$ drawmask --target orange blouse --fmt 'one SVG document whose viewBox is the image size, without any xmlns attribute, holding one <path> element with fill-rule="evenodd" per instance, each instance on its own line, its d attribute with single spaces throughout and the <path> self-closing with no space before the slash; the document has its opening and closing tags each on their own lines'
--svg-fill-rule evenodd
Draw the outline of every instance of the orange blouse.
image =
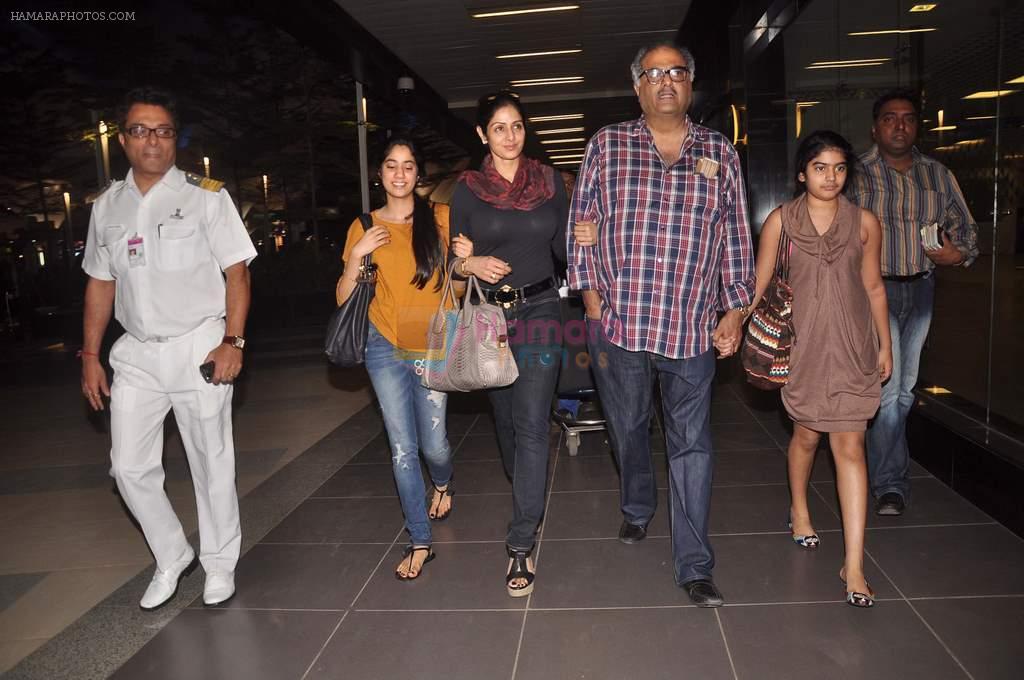
<svg viewBox="0 0 1024 680">
<path fill-rule="evenodd" d="M 372 253 L 372 262 L 377 265 L 377 279 L 375 295 L 369 307 L 369 318 L 381 335 L 399 349 L 415 352 L 425 352 L 427 331 L 431 318 L 438 308 L 442 292 L 434 289 L 438 278 L 443 276 L 442 271 L 421 290 L 411 283 L 417 269 L 412 247 L 412 224 L 395 223 L 381 220 L 375 210 L 372 214 L 374 224 L 388 227 L 392 241 Z M 437 226 L 446 255 L 449 241 L 448 205 L 436 204 L 434 209 Z M 343 260 L 347 261 L 354 246 L 365 232 L 358 218 L 350 225 L 343 253 Z"/>
</svg>

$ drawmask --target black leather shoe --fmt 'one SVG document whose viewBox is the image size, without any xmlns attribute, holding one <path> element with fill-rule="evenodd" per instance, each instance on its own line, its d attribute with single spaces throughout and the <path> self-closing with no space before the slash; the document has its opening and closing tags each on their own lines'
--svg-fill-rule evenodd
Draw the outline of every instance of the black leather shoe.
<svg viewBox="0 0 1024 680">
<path fill-rule="evenodd" d="M 627 521 L 623 521 L 619 533 L 619 540 L 625 544 L 634 544 L 639 542 L 645 538 L 647 534 L 647 530 L 645 525 L 632 524 Z"/>
<path fill-rule="evenodd" d="M 681 586 L 687 593 L 692 602 L 698 607 L 705 608 L 714 608 L 722 606 L 724 602 L 723 596 L 712 581 L 708 579 L 699 579 L 685 583 Z"/>
<path fill-rule="evenodd" d="M 877 515 L 884 516 L 897 516 L 902 515 L 905 509 L 905 501 L 898 493 L 892 492 L 884 494 L 878 499 L 875 510 Z"/>
</svg>

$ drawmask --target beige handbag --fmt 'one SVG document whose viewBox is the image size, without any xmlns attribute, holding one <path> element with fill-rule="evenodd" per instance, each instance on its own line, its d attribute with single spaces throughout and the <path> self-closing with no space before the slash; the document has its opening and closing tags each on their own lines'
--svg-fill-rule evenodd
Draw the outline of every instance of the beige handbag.
<svg viewBox="0 0 1024 680">
<path fill-rule="evenodd" d="M 487 303 L 475 276 L 469 276 L 466 294 L 460 302 L 455 296 L 452 275 L 456 259 L 447 270 L 441 301 L 428 329 L 427 352 L 423 365 L 422 384 L 428 388 L 440 391 L 470 391 L 507 386 L 518 378 L 519 373 L 514 355 L 508 341 L 507 325 L 503 312 L 498 306 Z M 478 301 L 475 305 L 471 300 L 475 291 Z M 447 299 L 452 300 L 452 307 L 446 308 Z"/>
</svg>

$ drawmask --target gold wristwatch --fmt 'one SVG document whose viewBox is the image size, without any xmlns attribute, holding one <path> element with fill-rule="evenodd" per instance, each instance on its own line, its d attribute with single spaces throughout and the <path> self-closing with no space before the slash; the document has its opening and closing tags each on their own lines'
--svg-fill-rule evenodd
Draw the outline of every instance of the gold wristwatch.
<svg viewBox="0 0 1024 680">
<path fill-rule="evenodd" d="M 246 338 L 239 336 L 224 336 L 222 342 L 240 350 L 244 349 L 246 342 Z"/>
</svg>

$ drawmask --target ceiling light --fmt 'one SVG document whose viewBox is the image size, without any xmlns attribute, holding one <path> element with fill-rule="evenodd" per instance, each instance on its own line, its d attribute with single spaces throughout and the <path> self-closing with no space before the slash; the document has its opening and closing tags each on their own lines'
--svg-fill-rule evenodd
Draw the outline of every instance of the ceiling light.
<svg viewBox="0 0 1024 680">
<path fill-rule="evenodd" d="M 1018 90 L 1011 90 L 1001 90 L 979 91 L 963 97 L 962 99 L 990 99 L 1008 95 L 1018 92 Z"/>
<path fill-rule="evenodd" d="M 796 102 L 796 107 L 801 108 L 805 108 L 813 106 L 822 103 L 819 101 L 807 101 L 803 102 Z"/>
<path fill-rule="evenodd" d="M 930 129 L 930 131 L 947 131 L 954 130 L 958 127 L 955 125 L 940 125 Z"/>
<path fill-rule="evenodd" d="M 548 157 L 553 160 L 577 159 L 581 159 L 584 155 L 584 153 L 580 153 L 559 155 L 552 155 Z"/>
<path fill-rule="evenodd" d="M 576 4 L 559 5 L 518 9 L 513 9 L 497 11 L 476 13 L 471 15 L 472 18 L 479 19 L 501 17 L 537 13 L 541 13 L 576 10 L 581 7 Z"/>
<path fill-rule="evenodd" d="M 912 13 L 921 12 L 927 12 L 931 11 L 937 7 L 937 3 L 928 3 L 926 4 L 917 4 L 912 6 L 908 11 Z"/>
<path fill-rule="evenodd" d="M 973 139 L 962 140 L 954 143 L 957 146 L 970 145 L 974 145 L 983 143 L 988 140 L 985 138 L 979 138 Z"/>
<path fill-rule="evenodd" d="M 872 36 L 881 35 L 923 33 L 937 31 L 937 28 L 917 28 L 913 29 L 894 29 L 854 32 L 849 32 L 847 36 Z"/>
<path fill-rule="evenodd" d="M 572 114 L 567 114 L 529 117 L 528 120 L 533 123 L 583 119 L 584 114 L 580 113 L 576 113 Z"/>
<path fill-rule="evenodd" d="M 1021 76 L 1008 81 L 1007 80 L 1007 84 L 1024 84 L 1024 75 Z"/>
<path fill-rule="evenodd" d="M 582 53 L 582 49 L 566 49 L 564 50 L 543 51 L 537 52 L 515 53 L 509 54 L 497 55 L 495 59 L 511 59 L 558 55 Z"/>
<path fill-rule="evenodd" d="M 576 161 L 555 161 L 551 164 L 556 165 L 579 165 L 581 161 L 577 160 L 574 160 Z"/>
<path fill-rule="evenodd" d="M 586 142 L 586 138 L 582 137 L 576 138 L 565 138 L 561 139 L 541 140 L 540 143 L 544 145 L 564 143 Z"/>
<path fill-rule="evenodd" d="M 968 116 L 964 118 L 967 120 L 989 120 L 997 118 L 993 115 L 988 115 L 984 116 Z"/>
<path fill-rule="evenodd" d="M 884 62 L 891 61 L 891 58 L 871 58 L 867 59 L 859 59 L 837 60 L 818 61 L 812 62 L 812 65 L 817 66 L 847 65 L 854 64 Z"/>
<path fill-rule="evenodd" d="M 581 152 L 585 151 L 585 147 L 569 147 L 571 148 L 549 149 L 545 150 L 549 153 L 560 153 Z"/>
<path fill-rule="evenodd" d="M 585 128 L 583 127 L 572 127 L 570 128 L 563 128 L 543 130 L 535 131 L 537 135 L 544 135 L 559 134 L 579 132 L 583 132 Z"/>
<path fill-rule="evenodd" d="M 567 76 L 563 77 L 555 77 L 531 79 L 515 80 L 509 82 L 514 87 L 522 87 L 567 84 L 582 83 L 584 79 L 582 76 Z"/>
<path fill-rule="evenodd" d="M 875 61 L 871 62 L 851 63 L 822 64 L 820 65 L 813 65 L 805 67 L 805 70 L 830 69 L 835 68 L 869 67 L 874 66 L 880 66 L 884 64 L 884 61 Z"/>
</svg>

